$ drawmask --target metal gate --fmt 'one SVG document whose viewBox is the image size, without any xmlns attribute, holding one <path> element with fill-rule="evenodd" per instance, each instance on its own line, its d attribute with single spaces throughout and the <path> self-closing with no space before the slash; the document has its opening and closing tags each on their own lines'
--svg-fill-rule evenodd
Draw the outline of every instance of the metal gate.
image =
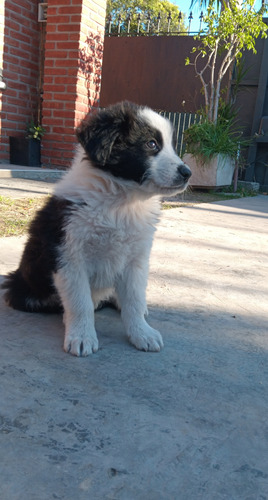
<svg viewBox="0 0 268 500">
<path fill-rule="evenodd" d="M 201 115 L 193 113 L 180 113 L 176 112 L 158 111 L 159 114 L 164 117 L 169 119 L 173 125 L 175 131 L 176 139 L 176 148 L 177 154 L 181 157 L 183 156 L 185 149 L 185 144 L 183 143 L 183 139 L 184 133 L 192 124 L 199 123 L 202 119 Z"/>
</svg>

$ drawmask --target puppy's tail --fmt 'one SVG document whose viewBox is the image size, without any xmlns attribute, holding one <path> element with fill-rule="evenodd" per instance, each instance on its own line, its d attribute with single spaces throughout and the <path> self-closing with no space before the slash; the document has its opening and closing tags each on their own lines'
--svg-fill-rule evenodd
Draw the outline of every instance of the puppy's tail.
<svg viewBox="0 0 268 500">
<path fill-rule="evenodd" d="M 46 290 L 46 291 L 40 289 L 40 293 L 35 293 L 24 278 L 19 268 L 15 271 L 10 273 L 0 288 L 6 289 L 4 296 L 5 301 L 7 305 L 15 309 L 28 312 L 44 312 L 51 313 L 62 312 L 63 310 L 59 297 L 55 289 Z"/>
</svg>

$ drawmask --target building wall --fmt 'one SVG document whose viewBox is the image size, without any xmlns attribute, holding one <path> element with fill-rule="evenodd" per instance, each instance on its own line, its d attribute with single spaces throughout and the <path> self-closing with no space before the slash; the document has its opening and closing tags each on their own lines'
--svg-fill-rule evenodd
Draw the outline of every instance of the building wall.
<svg viewBox="0 0 268 500">
<path fill-rule="evenodd" d="M 43 125 L 47 132 L 43 141 L 43 165 L 49 167 L 65 167 L 69 165 L 74 153 L 74 129 L 80 121 L 91 108 L 99 105 L 99 99 L 106 4 L 106 0 L 76 0 L 49 0 L 47 15 L 47 30 L 45 48 L 44 77 L 43 112 Z"/>
<path fill-rule="evenodd" d="M 9 135 L 24 135 L 27 123 L 31 119 L 42 124 L 46 131 L 42 144 L 42 164 L 46 167 L 69 167 L 76 143 L 75 128 L 79 122 L 91 108 L 99 105 L 99 99 L 106 4 L 106 0 L 47 0 L 47 23 L 38 23 L 38 2 L 34 0 L 5 0 L 4 6 L 0 7 L 0 39 L 3 43 L 0 47 L 0 69 L 2 59 L 3 76 L 8 88 L 0 94 L 1 112 L 0 117 L 1 139 L 0 162 L 9 162 Z"/>
<path fill-rule="evenodd" d="M 0 41 L 2 41 L 0 48 L 0 66 L 3 71 L 3 78 L 7 85 L 6 91 L 0 92 L 0 104 L 1 108 L 0 121 L 1 142 L 0 155 L 0 161 L 7 161 L 9 158 L 9 135 L 24 135 L 27 123 L 32 119 L 36 119 L 38 104 L 39 46 L 39 28 L 37 20 L 37 2 L 34 0 L 5 0 L 5 2 L 1 2 L 0 13 Z"/>
</svg>

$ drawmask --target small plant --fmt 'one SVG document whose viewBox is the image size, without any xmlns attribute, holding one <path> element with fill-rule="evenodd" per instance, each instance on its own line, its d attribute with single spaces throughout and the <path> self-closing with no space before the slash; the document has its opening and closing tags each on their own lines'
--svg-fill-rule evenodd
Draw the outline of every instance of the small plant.
<svg viewBox="0 0 268 500">
<path fill-rule="evenodd" d="M 227 126 L 223 126 L 221 122 L 214 123 L 206 119 L 200 123 L 192 125 L 189 129 L 185 131 L 184 140 L 186 143 L 186 152 L 191 154 L 199 160 L 201 164 L 205 164 L 212 159 L 214 155 L 221 154 L 235 158 L 238 150 L 238 139 L 231 134 Z"/>
<path fill-rule="evenodd" d="M 186 144 L 186 152 L 191 154 L 203 165 L 209 162 L 215 155 L 220 154 L 230 157 L 237 160 L 238 154 L 241 148 L 248 146 L 250 142 L 248 139 L 242 138 L 242 131 L 237 128 L 236 123 L 236 114 L 233 110 L 231 105 L 221 101 L 217 123 L 210 121 L 204 112 L 201 121 L 193 125 L 184 132 L 184 141 Z"/>
<path fill-rule="evenodd" d="M 28 125 L 27 123 L 26 133 L 26 137 L 29 139 L 33 139 L 41 141 L 45 133 L 45 129 L 40 125 L 39 124 L 35 125 L 34 121 L 32 119 Z"/>
</svg>

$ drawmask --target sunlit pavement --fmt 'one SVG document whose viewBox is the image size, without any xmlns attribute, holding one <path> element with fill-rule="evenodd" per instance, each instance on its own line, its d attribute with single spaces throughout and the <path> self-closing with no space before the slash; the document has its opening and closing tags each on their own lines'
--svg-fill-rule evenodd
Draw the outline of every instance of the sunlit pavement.
<svg viewBox="0 0 268 500">
<path fill-rule="evenodd" d="M 62 352 L 63 328 L 61 316 L 32 314 L 11 310 L 0 300 L 1 357 L 0 412 L 1 429 L 0 456 L 1 500 L 89 499 L 142 500 L 224 500 L 254 500 L 267 498 L 268 486 L 268 326 L 268 233 L 267 228 L 268 196 L 165 210 L 154 241 L 148 290 L 149 323 L 163 333 L 165 348 L 159 353 L 139 352 L 127 342 L 119 314 L 106 308 L 95 315 L 101 350 L 87 358 L 76 358 Z M 0 275 L 16 267 L 26 238 L 0 239 Z"/>
</svg>

